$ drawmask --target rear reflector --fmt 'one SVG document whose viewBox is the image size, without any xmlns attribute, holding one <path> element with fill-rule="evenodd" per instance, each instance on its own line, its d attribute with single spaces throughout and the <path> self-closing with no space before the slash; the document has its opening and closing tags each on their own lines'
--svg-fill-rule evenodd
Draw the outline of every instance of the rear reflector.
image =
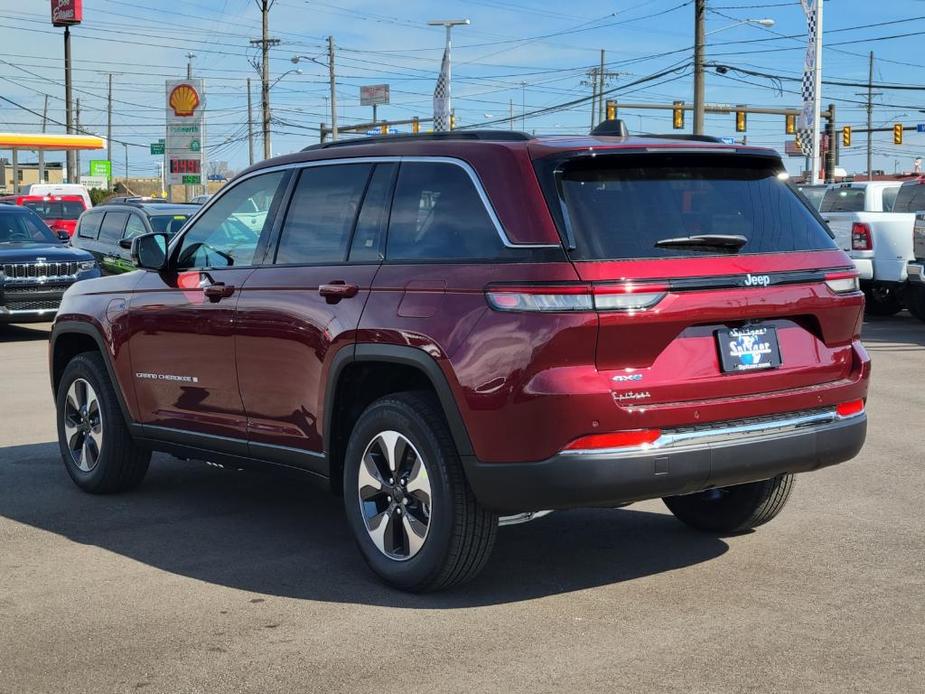
<svg viewBox="0 0 925 694">
<path fill-rule="evenodd" d="M 582 437 L 570 443 L 564 450 L 572 450 L 607 449 L 644 446 L 655 442 L 661 435 L 661 430 L 655 429 L 647 429 L 645 430 L 638 430 L 597 434 Z"/>
<path fill-rule="evenodd" d="M 865 404 L 863 399 L 858 399 L 838 404 L 836 407 L 836 415 L 841 418 L 845 418 L 858 415 L 864 412 Z"/>
<path fill-rule="evenodd" d="M 825 277 L 825 282 L 828 288 L 835 293 L 849 293 L 859 291 L 859 282 L 857 272 L 848 272 L 828 273 Z"/>
<path fill-rule="evenodd" d="M 665 283 L 645 283 L 623 282 L 625 283 L 594 285 L 587 284 L 567 285 L 493 286 L 486 288 L 486 299 L 493 309 L 505 311 L 551 312 L 588 311 L 638 311 L 653 307 L 665 297 L 669 288 Z"/>
<path fill-rule="evenodd" d="M 873 250 L 871 228 L 867 223 L 855 222 L 852 226 L 851 239 L 852 237 L 852 250 L 860 251 L 865 250 Z"/>
</svg>

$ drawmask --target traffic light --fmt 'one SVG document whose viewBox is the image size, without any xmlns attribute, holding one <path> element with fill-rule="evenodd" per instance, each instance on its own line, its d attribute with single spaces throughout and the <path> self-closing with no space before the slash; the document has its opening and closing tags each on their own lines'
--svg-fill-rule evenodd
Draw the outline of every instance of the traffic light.
<svg viewBox="0 0 925 694">
<path fill-rule="evenodd" d="M 893 141 L 894 145 L 903 145 L 903 126 L 900 122 L 893 125 Z"/>
<path fill-rule="evenodd" d="M 606 100 L 606 116 L 607 120 L 611 121 L 616 119 L 617 115 L 617 102 L 614 100 Z"/>
<path fill-rule="evenodd" d="M 736 123 L 735 128 L 736 132 L 746 132 L 747 126 L 747 115 L 746 111 L 742 110 L 736 110 Z"/>
<path fill-rule="evenodd" d="M 388 123 L 384 123 L 380 125 L 380 132 L 383 136 L 384 135 L 388 134 L 389 130 Z"/>
<path fill-rule="evenodd" d="M 796 133 L 796 114 L 789 114 L 785 116 L 785 134 L 792 135 Z"/>
<path fill-rule="evenodd" d="M 412 134 L 420 134 L 420 120 L 416 115 L 412 120 Z"/>
<path fill-rule="evenodd" d="M 674 101 L 673 116 L 673 129 L 684 129 L 684 101 Z"/>
<path fill-rule="evenodd" d="M 851 126 L 844 126 L 842 129 L 842 145 L 845 147 L 850 147 L 852 139 L 852 130 Z"/>
</svg>

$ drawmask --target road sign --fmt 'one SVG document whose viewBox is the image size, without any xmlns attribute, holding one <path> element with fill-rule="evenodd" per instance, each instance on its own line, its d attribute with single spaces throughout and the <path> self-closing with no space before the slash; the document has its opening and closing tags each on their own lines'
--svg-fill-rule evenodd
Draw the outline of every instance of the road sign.
<svg viewBox="0 0 925 694">
<path fill-rule="evenodd" d="M 925 133 L 925 123 L 918 123 L 916 126 L 916 131 L 919 133 Z"/>
<path fill-rule="evenodd" d="M 161 142 L 153 143 L 150 144 L 150 155 L 163 155 L 165 151 L 165 144 L 162 140 Z"/>
<path fill-rule="evenodd" d="M 390 103 L 390 86 L 387 84 L 379 84 L 377 85 L 360 86 L 360 90 L 361 106 L 370 106 Z"/>
<path fill-rule="evenodd" d="M 112 169 L 110 160 L 91 160 L 89 163 L 89 172 L 91 177 L 102 177 L 110 180 Z"/>
<path fill-rule="evenodd" d="M 730 145 L 737 143 L 734 137 L 720 137 L 719 139 L 725 144 Z"/>
<path fill-rule="evenodd" d="M 80 183 L 85 186 L 88 190 L 96 188 L 96 189 L 105 190 L 109 188 L 109 183 L 107 177 L 93 176 L 80 176 Z"/>
</svg>

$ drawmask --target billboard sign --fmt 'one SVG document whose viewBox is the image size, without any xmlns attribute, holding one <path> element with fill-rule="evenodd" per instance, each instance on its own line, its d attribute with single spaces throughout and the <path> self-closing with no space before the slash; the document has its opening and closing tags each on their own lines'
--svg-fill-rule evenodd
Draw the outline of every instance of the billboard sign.
<svg viewBox="0 0 925 694">
<path fill-rule="evenodd" d="M 801 148 L 799 143 L 795 140 L 786 140 L 785 143 L 785 154 L 789 157 L 803 157 L 805 156 Z"/>
<path fill-rule="evenodd" d="M 387 84 L 380 84 L 376 85 L 360 86 L 360 98 L 362 106 L 369 106 L 386 104 L 390 104 L 390 86 Z"/>
<path fill-rule="evenodd" d="M 166 118 L 167 128 L 164 146 L 166 183 L 170 185 L 177 184 L 198 185 L 202 183 L 203 159 L 205 137 L 204 120 L 205 97 L 201 78 L 188 80 L 167 80 L 166 85 Z"/>
<path fill-rule="evenodd" d="M 84 185 L 89 190 L 96 189 L 105 190 L 109 188 L 109 180 L 107 177 L 95 176 L 80 176 L 80 183 Z"/>
<path fill-rule="evenodd" d="M 100 177 L 108 179 L 111 179 L 111 175 L 112 169 L 110 160 L 91 160 L 89 163 L 89 173 L 91 177 Z"/>
<path fill-rule="evenodd" d="M 60 27 L 75 25 L 81 23 L 82 19 L 82 0 L 51 0 L 51 17 L 53 26 Z"/>
</svg>

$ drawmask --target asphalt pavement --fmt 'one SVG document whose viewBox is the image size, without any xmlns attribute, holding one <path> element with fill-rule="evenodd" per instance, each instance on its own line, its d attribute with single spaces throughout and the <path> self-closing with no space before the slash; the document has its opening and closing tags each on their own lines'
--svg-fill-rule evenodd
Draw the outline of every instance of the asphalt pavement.
<svg viewBox="0 0 925 694">
<path fill-rule="evenodd" d="M 352 544 L 339 502 L 303 480 L 272 474 L 230 472 L 158 455 L 143 485 L 133 493 L 99 498 L 82 493 L 70 482 L 57 451 L 47 368 L 47 325 L 0 328 L 0 692 L 555 692 L 922 692 L 925 685 L 925 326 L 906 314 L 866 323 L 863 336 L 874 361 L 867 445 L 856 461 L 799 477 L 789 505 L 778 519 L 750 534 L 718 539 L 687 530 L 657 500 L 618 510 L 586 510 L 558 513 L 526 525 L 502 528 L 488 569 L 473 583 L 449 593 L 413 597 L 384 587 L 369 572 Z"/>
</svg>

